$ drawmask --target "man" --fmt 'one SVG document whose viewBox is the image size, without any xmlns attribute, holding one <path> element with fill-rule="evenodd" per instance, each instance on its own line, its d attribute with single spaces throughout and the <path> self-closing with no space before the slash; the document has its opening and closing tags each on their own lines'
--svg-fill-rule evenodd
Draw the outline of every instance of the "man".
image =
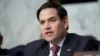
<svg viewBox="0 0 100 56">
<path fill-rule="evenodd" d="M 24 49 L 25 45 L 21 45 L 17 46 L 13 48 L 9 49 L 9 56 L 24 56 Z"/>
<path fill-rule="evenodd" d="M 42 34 L 43 38 L 40 40 L 34 41 L 30 43 L 26 46 L 25 52 L 25 56 L 73 56 L 74 52 L 79 51 L 96 51 L 98 50 L 98 46 L 95 41 L 97 41 L 91 38 L 87 38 L 83 36 L 80 36 L 76 34 L 72 34 L 67 32 L 66 30 L 68 30 L 68 17 L 67 12 L 61 5 L 54 3 L 53 3 L 48 2 L 44 4 L 38 9 L 37 14 L 38 21 L 40 22 L 40 27 Z"/>
<path fill-rule="evenodd" d="M 3 39 L 3 37 L 0 33 L 0 56 L 24 56 L 24 49 L 25 45 L 20 45 L 16 47 L 9 49 L 2 49 L 1 47 Z"/>
<path fill-rule="evenodd" d="M 4 56 L 8 55 L 8 49 L 2 49 L 1 47 L 3 39 L 3 37 L 0 32 L 0 56 L 2 56 L 6 55 Z"/>
</svg>

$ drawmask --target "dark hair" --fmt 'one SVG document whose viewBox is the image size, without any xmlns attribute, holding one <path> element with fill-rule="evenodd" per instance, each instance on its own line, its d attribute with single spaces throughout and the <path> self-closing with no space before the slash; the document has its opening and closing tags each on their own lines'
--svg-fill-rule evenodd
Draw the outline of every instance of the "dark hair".
<svg viewBox="0 0 100 56">
<path fill-rule="evenodd" d="M 65 8 L 64 8 L 60 5 L 56 3 L 48 2 L 44 3 L 37 11 L 37 17 L 39 21 L 39 15 L 41 11 L 42 10 L 46 8 L 55 8 L 56 9 L 59 16 L 62 21 L 64 17 L 67 16 L 67 12 Z"/>
<path fill-rule="evenodd" d="M 3 37 L 0 32 L 0 38 L 4 38 Z"/>
<path fill-rule="evenodd" d="M 2 44 L 2 39 L 3 39 L 3 37 L 0 32 L 0 45 Z M 1 46 L 0 46 L 1 47 Z"/>
</svg>

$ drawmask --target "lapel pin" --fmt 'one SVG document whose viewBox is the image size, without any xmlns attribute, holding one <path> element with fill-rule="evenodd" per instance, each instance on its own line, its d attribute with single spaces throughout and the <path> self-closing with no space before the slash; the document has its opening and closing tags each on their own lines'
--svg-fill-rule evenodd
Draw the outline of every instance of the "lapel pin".
<svg viewBox="0 0 100 56">
<path fill-rule="evenodd" d="M 67 49 L 66 51 L 71 51 L 71 49 Z"/>
</svg>

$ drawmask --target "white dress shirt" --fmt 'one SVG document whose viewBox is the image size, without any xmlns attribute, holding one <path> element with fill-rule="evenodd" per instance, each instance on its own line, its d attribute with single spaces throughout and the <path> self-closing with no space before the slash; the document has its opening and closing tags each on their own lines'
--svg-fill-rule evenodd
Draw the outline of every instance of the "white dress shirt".
<svg viewBox="0 0 100 56">
<path fill-rule="evenodd" d="M 65 39 L 65 37 L 56 45 L 60 47 L 59 51 L 57 52 L 57 56 L 60 56 L 61 49 Z M 50 49 L 50 51 L 49 56 L 53 56 L 52 50 Z M 52 47 L 54 46 L 50 43 L 49 42 L 50 48 Z"/>
</svg>

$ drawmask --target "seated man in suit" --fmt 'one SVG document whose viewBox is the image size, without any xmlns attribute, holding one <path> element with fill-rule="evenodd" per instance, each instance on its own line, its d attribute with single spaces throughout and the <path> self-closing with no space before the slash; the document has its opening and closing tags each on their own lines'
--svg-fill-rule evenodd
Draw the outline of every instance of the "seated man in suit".
<svg viewBox="0 0 100 56">
<path fill-rule="evenodd" d="M 20 45 L 16 47 L 9 49 L 2 49 L 1 47 L 3 39 L 3 37 L 0 33 L 0 56 L 24 56 L 24 49 L 25 45 Z"/>
<path fill-rule="evenodd" d="M 8 55 L 8 49 L 2 49 L 1 47 L 3 39 L 3 37 L 0 32 L 0 56 L 2 56 L 6 55 L 4 56 Z"/>
<path fill-rule="evenodd" d="M 24 56 L 24 49 L 25 45 L 20 45 L 18 46 L 17 46 L 13 48 L 9 49 L 9 55 L 12 56 Z"/>
<path fill-rule="evenodd" d="M 37 13 L 37 17 L 40 24 L 40 27 L 43 38 L 39 40 L 34 41 L 28 44 L 25 49 L 25 56 L 73 56 L 73 54 L 77 51 L 96 51 L 98 50 L 98 46 L 96 42 L 97 41 L 91 38 L 87 38 L 83 36 L 78 35 L 74 33 L 69 33 L 67 32 L 68 28 L 68 17 L 67 12 L 61 5 L 54 3 L 48 2 L 44 4 L 38 9 Z"/>
</svg>

